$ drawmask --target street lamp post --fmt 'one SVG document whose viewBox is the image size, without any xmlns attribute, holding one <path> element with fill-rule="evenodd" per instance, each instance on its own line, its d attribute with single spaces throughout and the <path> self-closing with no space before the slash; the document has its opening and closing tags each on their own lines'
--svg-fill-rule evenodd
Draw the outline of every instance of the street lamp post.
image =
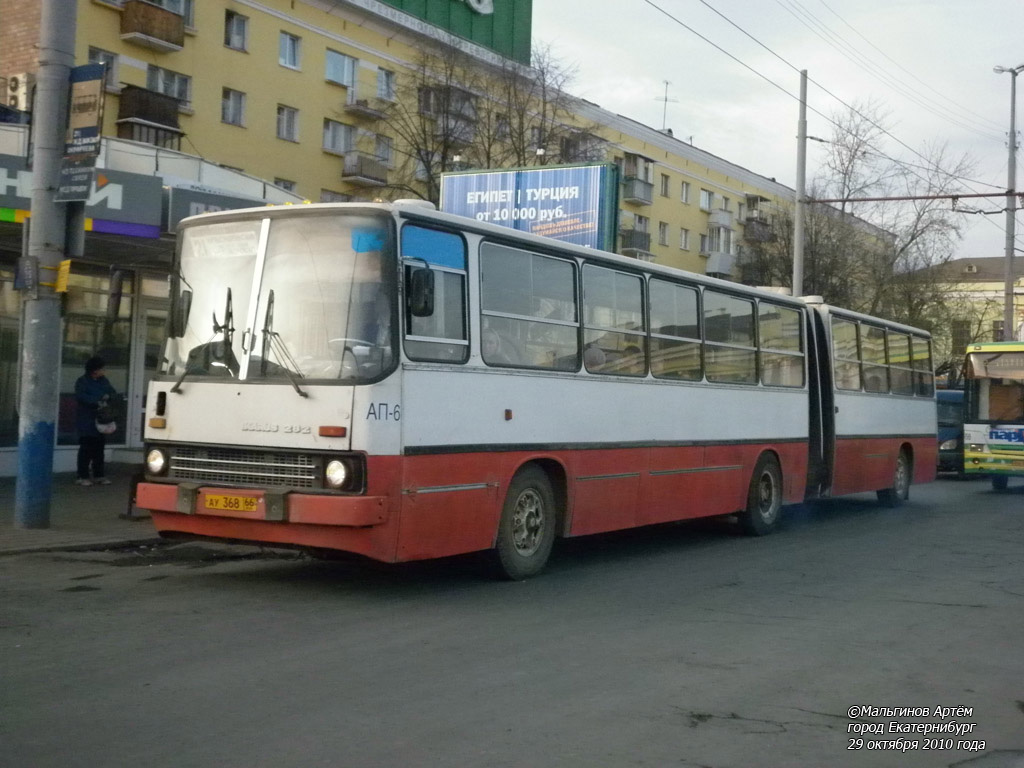
<svg viewBox="0 0 1024 768">
<path fill-rule="evenodd" d="M 1014 274 L 1013 263 L 1015 239 L 1016 189 L 1016 129 L 1015 125 L 1016 89 L 1016 76 L 1024 70 L 1024 64 L 1009 68 L 1000 66 L 992 68 L 995 73 L 1009 73 L 1011 77 L 1011 94 L 1008 166 L 1008 178 L 1006 200 L 1005 267 L 1004 317 L 1003 340 L 1013 340 L 1015 335 L 1014 292 Z"/>
</svg>

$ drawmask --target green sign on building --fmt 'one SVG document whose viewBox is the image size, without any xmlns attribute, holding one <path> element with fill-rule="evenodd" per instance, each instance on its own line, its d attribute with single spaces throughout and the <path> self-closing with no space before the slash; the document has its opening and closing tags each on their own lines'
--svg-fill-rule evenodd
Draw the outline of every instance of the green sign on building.
<svg viewBox="0 0 1024 768">
<path fill-rule="evenodd" d="M 532 0 L 381 0 L 388 5 L 506 57 L 526 65 L 530 63 L 532 9 Z"/>
</svg>

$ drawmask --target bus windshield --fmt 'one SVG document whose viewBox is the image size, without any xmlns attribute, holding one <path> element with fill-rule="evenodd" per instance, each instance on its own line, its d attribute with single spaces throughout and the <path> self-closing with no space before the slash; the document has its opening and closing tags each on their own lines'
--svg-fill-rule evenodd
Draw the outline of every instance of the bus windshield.
<svg viewBox="0 0 1024 768">
<path fill-rule="evenodd" d="M 969 416 L 972 421 L 1007 423 L 1024 423 L 1024 351 L 994 351 L 972 352 L 967 355 L 966 376 L 969 393 Z"/>
<path fill-rule="evenodd" d="M 168 373 L 189 378 L 214 377 L 246 380 L 285 379 L 294 383 L 305 379 L 354 384 L 378 380 L 394 367 L 395 256 L 388 218 L 364 213 L 313 213 L 290 217 L 256 214 L 249 218 L 195 224 L 184 230 L 180 259 L 179 292 L 191 294 L 184 335 L 168 347 Z"/>
</svg>

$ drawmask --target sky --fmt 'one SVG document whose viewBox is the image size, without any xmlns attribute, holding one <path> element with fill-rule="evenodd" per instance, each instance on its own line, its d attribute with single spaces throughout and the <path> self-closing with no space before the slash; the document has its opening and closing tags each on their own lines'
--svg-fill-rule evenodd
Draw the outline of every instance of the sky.
<svg viewBox="0 0 1024 768">
<path fill-rule="evenodd" d="M 577 69 L 569 91 L 606 109 L 655 128 L 670 127 L 676 136 L 737 165 L 795 188 L 800 69 L 808 70 L 808 136 L 831 137 L 830 117 L 853 106 L 876 102 L 886 114 L 889 131 L 879 149 L 890 157 L 920 165 L 925 145 L 945 144 L 952 156 L 968 155 L 975 164 L 964 191 L 998 196 L 965 201 L 961 204 L 999 214 L 967 216 L 956 258 L 1003 257 L 1005 249 L 1005 192 L 1007 188 L 1011 75 L 993 73 L 993 66 L 1015 67 L 1024 63 L 1024 0 L 563 0 L 533 0 L 533 40 L 549 46 L 558 60 Z M 808 143 L 807 178 L 812 178 L 824 159 L 823 144 Z M 1017 79 L 1017 135 L 1024 129 L 1024 72 Z M 1024 212 L 1016 216 L 1016 248 L 1024 249 Z M 1024 186 L 1024 153 L 1017 151 L 1017 190 Z"/>
</svg>

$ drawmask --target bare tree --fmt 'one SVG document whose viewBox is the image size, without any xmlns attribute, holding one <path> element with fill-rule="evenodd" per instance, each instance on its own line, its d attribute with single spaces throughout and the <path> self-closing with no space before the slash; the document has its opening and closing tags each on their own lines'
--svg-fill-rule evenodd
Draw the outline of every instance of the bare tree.
<svg viewBox="0 0 1024 768">
<path fill-rule="evenodd" d="M 545 47 L 534 50 L 534 66 L 526 67 L 508 61 L 490 68 L 451 48 L 423 48 L 412 72 L 404 78 L 387 113 L 388 126 L 395 135 L 396 166 L 390 175 L 389 191 L 393 194 L 411 194 L 438 203 L 442 173 L 472 168 L 495 169 L 604 158 L 604 147 L 596 126 L 581 123 L 574 113 L 575 100 L 566 91 L 575 70 L 560 64 Z"/>
<path fill-rule="evenodd" d="M 840 199 L 838 204 L 808 204 L 805 225 L 805 292 L 824 296 L 829 302 L 926 328 L 939 327 L 946 315 L 947 285 L 932 268 L 949 260 L 959 238 L 964 215 L 954 211 L 949 199 L 857 201 L 864 197 L 933 197 L 956 194 L 959 179 L 972 173 L 968 157 L 951 157 L 945 145 L 927 146 L 910 162 L 889 158 L 879 149 L 886 135 L 885 116 L 879 106 L 869 102 L 833 119 L 835 128 L 822 168 L 810 186 L 809 199 Z M 775 219 L 772 238 L 753 245 L 743 261 L 745 281 L 791 286 L 791 211 L 783 210 Z"/>
<path fill-rule="evenodd" d="M 414 66 L 400 81 L 394 100 L 388 107 L 386 114 L 387 123 L 396 140 L 394 147 L 396 162 L 388 187 L 392 193 L 411 194 L 435 203 L 439 202 L 441 173 L 459 169 L 462 155 L 474 141 L 478 94 L 487 83 L 478 63 L 453 47 L 423 47 Z"/>
</svg>

